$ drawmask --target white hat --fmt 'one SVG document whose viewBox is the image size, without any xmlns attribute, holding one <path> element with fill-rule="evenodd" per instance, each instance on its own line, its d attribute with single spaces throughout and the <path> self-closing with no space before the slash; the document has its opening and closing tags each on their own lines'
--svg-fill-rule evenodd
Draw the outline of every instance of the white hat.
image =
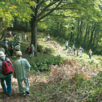
<svg viewBox="0 0 102 102">
<path fill-rule="evenodd" d="M 21 57 L 22 53 L 21 51 L 17 51 L 16 54 L 16 55 L 20 55 Z"/>
<path fill-rule="evenodd" d="M 0 52 L 1 51 L 5 53 L 5 49 L 4 48 L 0 48 Z"/>
<path fill-rule="evenodd" d="M 0 51 L 0 57 L 2 57 L 6 56 L 3 51 Z"/>
<path fill-rule="evenodd" d="M 19 44 L 18 46 L 17 44 L 15 47 L 16 50 L 19 50 L 20 48 Z"/>
</svg>

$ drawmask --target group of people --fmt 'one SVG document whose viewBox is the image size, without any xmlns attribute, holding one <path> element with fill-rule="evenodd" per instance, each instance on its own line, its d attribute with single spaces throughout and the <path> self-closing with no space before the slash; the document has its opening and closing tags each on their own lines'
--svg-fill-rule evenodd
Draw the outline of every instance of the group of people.
<svg viewBox="0 0 102 102">
<path fill-rule="evenodd" d="M 9 46 L 8 44 L 8 41 L 5 36 L 4 39 L 2 41 L 4 42 L 3 46 L 4 48 L 4 50 L 3 53 L 4 51 L 7 56 L 10 56 L 8 55 L 13 56 L 15 50 L 16 51 L 20 51 L 20 41 L 19 41 L 15 44 L 15 48 L 14 45 L 14 43 L 12 41 Z M 0 49 L 1 49 L 1 48 L 0 47 Z"/>
<path fill-rule="evenodd" d="M 19 92 L 21 95 L 25 95 L 25 93 L 28 94 L 30 94 L 29 85 L 29 80 L 28 79 L 29 73 L 31 66 L 27 60 L 28 59 L 22 58 L 22 52 L 20 51 L 16 51 L 16 54 L 17 60 L 14 61 L 14 63 L 11 62 L 9 58 L 8 59 L 3 51 L 0 51 L 0 76 L 1 84 L 3 91 L 3 92 L 9 96 L 11 96 L 12 91 L 11 80 L 11 73 L 10 75 L 6 75 L 6 76 L 1 73 L 3 61 L 7 60 L 8 61 L 10 62 L 13 68 L 13 74 L 15 78 L 16 78 L 18 82 Z M 26 91 L 22 84 L 23 80 L 24 82 L 26 87 Z M 5 82 L 4 81 L 6 81 L 6 85 Z"/>
<path fill-rule="evenodd" d="M 20 33 L 18 36 L 18 38 L 16 34 L 15 32 L 14 38 L 15 44 L 17 40 L 17 38 L 20 42 L 23 38 L 21 37 L 23 37 Z M 24 42 L 27 42 L 29 39 L 29 35 L 25 34 L 24 36 Z"/>
<path fill-rule="evenodd" d="M 73 52 L 75 56 L 75 53 L 78 57 L 79 56 L 79 52 L 80 52 L 80 56 L 83 57 L 83 55 L 84 49 L 80 46 L 78 50 L 78 48 L 76 49 L 73 43 L 72 49 L 70 46 L 69 49 L 68 48 L 68 41 L 66 41 L 65 45 L 66 47 L 66 51 L 68 49 L 68 52 L 66 52 L 70 55 L 72 55 L 72 51 Z M 93 53 L 91 49 L 89 51 L 89 57 L 91 60 L 92 54 Z"/>
<path fill-rule="evenodd" d="M 4 41 L 3 47 L 4 45 L 4 48 L 0 48 L 0 49 L 4 49 L 5 50 L 1 50 L 8 56 L 13 56 L 14 54 L 14 52 L 19 51 L 21 51 L 21 43 L 20 45 L 21 41 L 19 39 L 18 41 L 14 46 L 14 43 L 12 41 L 10 45 L 8 45 L 8 41 L 4 36 L 3 43 Z M 30 44 L 29 48 L 28 46 L 28 51 L 30 55 L 31 58 L 34 58 L 34 52 L 36 51 L 33 44 Z"/>
<path fill-rule="evenodd" d="M 14 40 L 16 44 L 17 38 L 20 42 L 23 38 L 23 37 L 20 33 L 17 37 L 16 32 L 14 35 Z M 24 35 L 24 42 L 28 41 L 29 37 L 29 35 L 25 34 Z M 9 31 L 10 38 L 11 37 L 13 37 L 12 31 Z"/>
</svg>

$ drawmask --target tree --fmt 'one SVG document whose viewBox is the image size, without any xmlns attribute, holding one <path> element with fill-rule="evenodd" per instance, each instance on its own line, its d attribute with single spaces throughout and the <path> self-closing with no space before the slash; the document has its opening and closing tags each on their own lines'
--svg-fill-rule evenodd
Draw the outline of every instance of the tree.
<svg viewBox="0 0 102 102">
<path fill-rule="evenodd" d="M 34 0 L 36 3 L 34 7 L 31 7 L 31 8 L 34 13 L 34 16 L 32 13 L 32 18 L 30 22 L 31 26 L 31 43 L 33 43 L 34 44 L 36 49 L 37 49 L 37 26 L 38 22 L 45 18 L 45 17 L 49 15 L 53 12 L 57 12 L 57 10 L 63 11 L 64 9 L 64 13 L 66 10 L 68 13 L 68 10 L 72 10 L 73 12 L 78 14 L 79 17 L 85 17 L 85 19 L 87 19 L 91 18 L 96 19 L 96 15 L 98 14 L 95 15 L 93 11 L 95 11 L 96 10 L 95 6 L 96 8 L 97 6 L 97 12 L 99 12 L 98 5 L 99 5 L 97 1 L 98 0 L 87 0 L 89 1 L 85 0 Z M 69 14 L 67 13 L 63 15 L 67 16 Z M 91 11 L 91 15 L 90 13 Z M 93 14 L 93 18 L 92 16 Z"/>
<path fill-rule="evenodd" d="M 4 30 L 8 27 L 10 27 L 13 23 L 15 18 L 18 20 L 16 21 L 24 20 L 22 21 L 28 22 L 30 22 L 28 21 L 32 18 L 31 17 L 30 15 L 33 13 L 31 9 L 30 10 L 30 5 L 29 5 L 25 3 L 21 1 L 23 0 L 0 0 L 0 27 L 4 28 Z"/>
</svg>

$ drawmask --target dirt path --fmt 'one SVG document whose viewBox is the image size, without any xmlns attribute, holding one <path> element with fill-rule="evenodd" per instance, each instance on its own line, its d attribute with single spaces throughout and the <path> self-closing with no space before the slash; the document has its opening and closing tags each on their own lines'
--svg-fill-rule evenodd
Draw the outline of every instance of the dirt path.
<svg viewBox="0 0 102 102">
<path fill-rule="evenodd" d="M 49 41 L 45 42 L 45 44 L 52 45 L 57 53 L 55 54 L 57 55 L 61 55 L 59 56 L 65 57 L 67 53 L 67 50 L 63 50 L 65 49 L 59 44 L 55 41 Z"/>
<path fill-rule="evenodd" d="M 19 94 L 18 86 L 17 79 L 13 78 L 13 75 L 11 79 L 11 85 L 12 83 L 11 87 L 12 85 L 12 93 L 10 97 L 3 92 L 1 85 L 0 86 L 0 102 L 31 102 L 30 99 L 34 98 L 32 96 L 32 92 L 30 96 L 29 95 L 25 95 L 25 96 Z M 34 74 L 30 75 L 29 78 L 30 82 L 30 86 L 33 86 L 33 83 L 36 82 L 43 82 L 47 81 L 43 78 L 42 77 L 41 79 L 42 75 L 41 73 L 37 73 L 36 75 Z M 23 83 L 24 88 L 25 86 L 24 81 Z M 34 102 L 34 101 L 35 100 L 31 101 Z"/>
<path fill-rule="evenodd" d="M 10 97 L 3 92 L 1 85 L 0 86 L 0 102 L 22 102 L 26 102 L 27 97 L 30 97 L 28 96 L 23 96 L 19 95 L 18 87 L 17 82 L 17 80 L 16 79 L 12 77 L 11 80 L 12 78 L 11 82 L 12 86 L 11 84 L 12 88 L 12 93 Z M 25 100 L 26 101 L 24 101 L 24 100 Z"/>
</svg>

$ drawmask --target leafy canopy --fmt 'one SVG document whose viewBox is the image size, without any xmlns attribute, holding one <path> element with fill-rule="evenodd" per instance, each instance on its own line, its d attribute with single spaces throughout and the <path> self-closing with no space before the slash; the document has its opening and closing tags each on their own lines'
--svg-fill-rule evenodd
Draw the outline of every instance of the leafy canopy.
<svg viewBox="0 0 102 102">
<path fill-rule="evenodd" d="M 0 20 L 3 28 L 4 26 L 5 28 L 11 26 L 12 22 L 13 22 L 15 17 L 16 17 L 18 21 L 22 20 L 28 22 L 29 22 L 29 21 L 31 18 L 30 14 L 31 15 L 33 13 L 31 9 L 30 8 L 29 2 L 31 5 L 32 2 L 28 0 L 0 0 Z M 34 3 L 36 2 L 33 1 L 33 5 L 36 5 Z"/>
</svg>

